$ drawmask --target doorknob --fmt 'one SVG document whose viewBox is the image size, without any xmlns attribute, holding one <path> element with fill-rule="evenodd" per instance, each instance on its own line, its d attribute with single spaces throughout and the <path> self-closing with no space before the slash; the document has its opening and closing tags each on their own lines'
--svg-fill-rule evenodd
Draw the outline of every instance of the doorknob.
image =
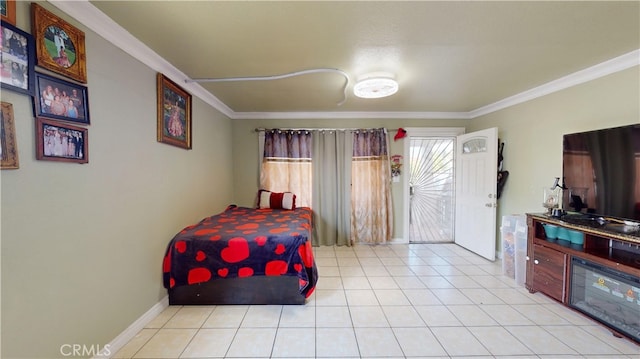
<svg viewBox="0 0 640 359">
<path fill-rule="evenodd" d="M 486 202 L 485 207 L 492 208 L 496 208 L 497 206 L 497 204 L 495 203 L 487 203 Z"/>
</svg>

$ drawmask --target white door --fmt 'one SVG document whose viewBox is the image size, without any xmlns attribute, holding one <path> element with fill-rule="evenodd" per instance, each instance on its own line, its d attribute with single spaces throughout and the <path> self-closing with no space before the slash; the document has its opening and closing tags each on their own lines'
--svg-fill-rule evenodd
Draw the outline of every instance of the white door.
<svg viewBox="0 0 640 359">
<path fill-rule="evenodd" d="M 490 260 L 495 260 L 496 245 L 497 167 L 498 128 L 491 128 L 458 136 L 456 148 L 456 196 L 455 243 Z"/>
</svg>

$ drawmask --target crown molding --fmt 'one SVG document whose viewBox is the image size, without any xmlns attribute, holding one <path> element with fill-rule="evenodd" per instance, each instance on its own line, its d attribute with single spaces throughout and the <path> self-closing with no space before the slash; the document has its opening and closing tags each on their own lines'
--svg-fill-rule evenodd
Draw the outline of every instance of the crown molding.
<svg viewBox="0 0 640 359">
<path fill-rule="evenodd" d="M 250 120 L 261 119 L 345 119 L 440 119 L 469 119 L 467 112 L 394 112 L 386 111 L 378 112 L 356 111 L 345 111 L 341 112 L 235 112 L 233 119 L 240 119 Z"/>
<path fill-rule="evenodd" d="M 47 0 L 53 5 L 133 57 L 156 71 L 160 72 L 177 83 L 194 96 L 199 98 L 231 119 L 354 119 L 363 118 L 380 119 L 464 119 L 469 120 L 482 116 L 562 90 L 640 65 L 640 48 L 604 62 L 576 72 L 534 88 L 522 92 L 468 112 L 356 112 L 235 112 L 225 104 L 197 83 L 186 82 L 187 76 L 140 41 L 86 0 L 69 1 L 65 0 Z"/>
<path fill-rule="evenodd" d="M 115 22 L 86 0 L 69 1 L 65 0 L 47 0 L 52 4 L 94 32 L 139 61 L 156 71 L 161 73 L 175 82 L 192 94 L 218 110 L 228 117 L 233 118 L 234 111 L 221 101 L 197 83 L 188 83 L 184 80 L 189 77 L 179 70 Z"/>
<path fill-rule="evenodd" d="M 471 119 L 491 113 L 553 93 L 621 71 L 640 65 L 640 49 L 638 49 L 601 63 L 573 73 L 542 85 L 479 108 L 468 112 Z"/>
</svg>

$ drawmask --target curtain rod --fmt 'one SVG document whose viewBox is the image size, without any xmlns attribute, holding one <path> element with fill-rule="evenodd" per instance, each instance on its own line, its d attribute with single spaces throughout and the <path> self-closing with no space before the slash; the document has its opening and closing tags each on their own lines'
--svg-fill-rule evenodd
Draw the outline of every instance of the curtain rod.
<svg viewBox="0 0 640 359">
<path fill-rule="evenodd" d="M 396 132 L 399 130 L 389 130 L 385 128 L 381 127 L 375 128 L 275 128 L 271 129 L 261 128 L 255 128 L 254 131 L 257 132 L 263 132 L 267 130 L 273 130 L 294 131 L 350 131 L 367 130 L 371 130 L 378 129 L 382 128 L 389 132 Z"/>
</svg>

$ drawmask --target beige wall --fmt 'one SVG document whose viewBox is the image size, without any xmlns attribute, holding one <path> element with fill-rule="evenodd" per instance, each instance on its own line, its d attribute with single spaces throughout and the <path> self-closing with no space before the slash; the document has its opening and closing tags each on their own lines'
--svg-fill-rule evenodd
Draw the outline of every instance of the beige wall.
<svg viewBox="0 0 640 359">
<path fill-rule="evenodd" d="M 498 212 L 498 221 L 504 215 L 532 212 L 543 212 L 542 203 L 542 188 L 552 185 L 555 177 L 562 177 L 562 138 L 563 134 L 636 123 L 640 123 L 640 68 L 636 67 L 586 83 L 472 120 L 467 130 L 471 131 L 491 127 L 499 127 L 499 137 L 505 142 L 504 155 L 504 169 L 510 173 L 499 203 Z"/>
<path fill-rule="evenodd" d="M 189 151 L 156 142 L 156 72 L 63 15 L 66 20 L 85 31 L 91 124 L 88 128 L 89 148 L 89 163 L 84 165 L 35 160 L 35 129 L 30 97 L 2 90 L 2 100 L 14 106 L 20 169 L 1 171 L 2 319 L 2 358 L 45 358 L 62 357 L 59 346 L 66 344 L 104 345 L 112 340 L 167 294 L 162 285 L 161 262 L 167 243 L 180 229 L 224 208 L 232 199 L 231 121 L 197 98 L 193 98 L 193 149 Z M 28 2 L 18 2 L 18 28 L 29 29 Z M 45 3 L 45 7 L 60 15 L 59 11 Z"/>
</svg>

